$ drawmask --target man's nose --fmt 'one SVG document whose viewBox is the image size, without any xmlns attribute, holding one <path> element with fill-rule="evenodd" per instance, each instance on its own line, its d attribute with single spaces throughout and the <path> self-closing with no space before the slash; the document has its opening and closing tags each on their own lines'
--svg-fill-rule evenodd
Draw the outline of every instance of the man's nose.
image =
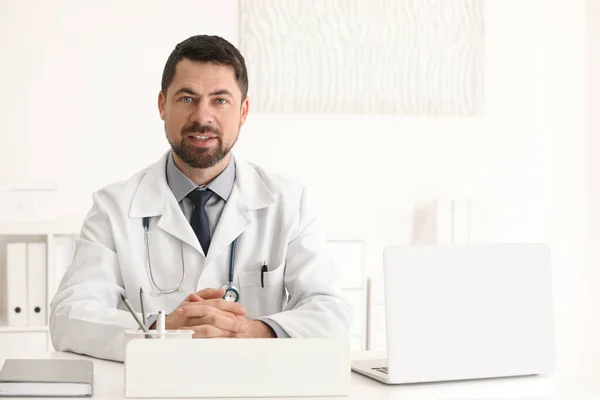
<svg viewBox="0 0 600 400">
<path fill-rule="evenodd" d="M 215 120 L 214 115 L 210 106 L 205 101 L 201 101 L 197 103 L 197 104 L 191 117 L 192 120 L 198 122 L 202 125 L 206 124 L 211 125 L 215 125 Z"/>
</svg>

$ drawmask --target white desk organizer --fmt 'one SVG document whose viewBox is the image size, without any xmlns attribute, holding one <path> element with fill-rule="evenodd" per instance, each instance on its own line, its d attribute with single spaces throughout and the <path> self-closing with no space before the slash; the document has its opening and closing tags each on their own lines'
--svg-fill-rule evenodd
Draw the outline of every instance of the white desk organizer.
<svg viewBox="0 0 600 400">
<path fill-rule="evenodd" d="M 310 396 L 347 396 L 350 388 L 350 346 L 348 341 L 333 339 L 134 339 L 127 343 L 125 361 L 125 395 L 129 398 L 145 397 L 149 398 L 222 397 L 275 397 Z"/>
</svg>

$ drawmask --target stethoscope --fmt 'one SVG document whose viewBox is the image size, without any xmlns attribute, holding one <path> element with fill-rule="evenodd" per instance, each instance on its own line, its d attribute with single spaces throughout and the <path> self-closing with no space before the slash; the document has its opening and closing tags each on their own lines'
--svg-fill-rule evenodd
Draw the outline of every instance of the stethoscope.
<svg viewBox="0 0 600 400">
<path fill-rule="evenodd" d="M 185 280 L 186 273 L 183 255 L 183 247 L 182 242 L 180 242 L 181 252 L 182 277 L 178 285 L 172 289 L 165 289 L 160 287 L 156 282 L 153 275 L 152 270 L 148 236 L 150 217 L 143 217 L 144 237 L 147 252 L 148 264 L 148 268 L 152 285 L 158 290 L 159 294 L 168 294 L 180 291 Z M 233 284 L 233 278 L 235 255 L 235 251 L 237 240 L 237 238 L 231 243 L 228 284 L 224 285 L 225 293 L 223 299 L 234 302 L 239 302 L 240 298 L 240 291 Z"/>
</svg>

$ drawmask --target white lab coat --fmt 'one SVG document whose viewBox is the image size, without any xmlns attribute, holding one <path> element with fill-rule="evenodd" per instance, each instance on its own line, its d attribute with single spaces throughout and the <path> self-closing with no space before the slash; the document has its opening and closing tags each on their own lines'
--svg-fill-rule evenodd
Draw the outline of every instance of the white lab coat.
<svg viewBox="0 0 600 400">
<path fill-rule="evenodd" d="M 302 185 L 267 173 L 255 165 L 236 159 L 236 178 L 233 190 L 218 223 L 206 258 L 190 225 L 167 184 L 165 172 L 167 152 L 158 162 L 123 182 L 107 186 L 93 194 L 93 205 L 84 222 L 76 247 L 74 259 L 63 278 L 51 304 L 50 327 L 51 340 L 56 350 L 78 352 L 96 357 L 122 361 L 124 357 L 124 329 L 139 329 L 119 297 L 123 292 L 135 310 L 140 312 L 139 291 L 141 286 L 146 294 L 145 313 L 172 312 L 188 294 L 207 288 L 217 288 L 227 284 L 231 243 L 237 237 L 234 274 L 234 283 L 240 290 L 242 303 L 247 309 L 247 318 L 268 317 L 277 323 L 292 337 L 348 337 L 352 307 L 343 299 L 336 267 L 326 253 L 324 233 Z M 182 256 L 186 272 L 182 290 L 171 294 L 159 294 L 149 279 L 148 261 L 142 218 L 151 217 L 149 231 L 149 247 L 154 279 L 164 290 L 176 287 L 182 276 Z M 261 288 L 261 267 L 265 260 L 269 268 Z"/>
</svg>

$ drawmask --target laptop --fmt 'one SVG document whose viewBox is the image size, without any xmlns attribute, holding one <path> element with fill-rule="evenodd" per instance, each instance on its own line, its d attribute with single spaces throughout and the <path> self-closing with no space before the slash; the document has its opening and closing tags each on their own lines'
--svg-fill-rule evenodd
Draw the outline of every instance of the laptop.
<svg viewBox="0 0 600 400">
<path fill-rule="evenodd" d="M 477 245 L 395 246 L 384 249 L 384 276 L 387 360 L 357 360 L 352 362 L 352 370 L 388 384 L 401 384 L 544 374 L 552 373 L 554 366 L 554 342 L 550 248 L 543 244 L 491 244 Z"/>
</svg>

